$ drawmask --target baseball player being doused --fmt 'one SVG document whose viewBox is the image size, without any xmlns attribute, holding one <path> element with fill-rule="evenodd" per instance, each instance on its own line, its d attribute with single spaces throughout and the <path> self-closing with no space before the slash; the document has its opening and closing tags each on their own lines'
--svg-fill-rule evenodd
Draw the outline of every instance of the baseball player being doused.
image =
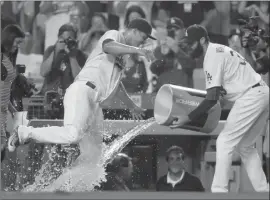
<svg viewBox="0 0 270 200">
<path fill-rule="evenodd" d="M 206 98 L 188 115 L 170 127 L 176 128 L 195 120 L 200 117 L 203 113 L 207 112 L 219 101 L 221 97 L 225 100 L 235 102 L 229 114 L 224 128 L 219 135 L 216 142 L 216 163 L 215 172 L 211 189 L 212 192 L 228 192 L 228 185 L 233 153 L 235 151 L 239 153 L 246 170 L 249 178 L 256 192 L 265 192 L 269 191 L 269 186 L 267 182 L 265 174 L 262 168 L 262 163 L 258 154 L 257 150 L 254 146 L 256 139 L 260 135 L 261 129 L 265 124 L 269 115 L 269 88 L 261 78 L 261 76 L 255 72 L 249 63 L 240 55 L 229 47 L 222 45 L 209 42 L 208 34 L 205 28 L 199 25 L 193 25 L 187 28 L 185 37 L 182 42 L 186 52 L 194 59 L 204 55 L 203 68 L 205 75 L 207 93 Z"/>
<path fill-rule="evenodd" d="M 103 120 L 102 106 L 109 105 L 114 97 L 118 97 L 130 110 L 134 119 L 142 119 L 144 110 L 136 105 L 130 98 L 126 92 L 121 80 L 122 73 L 125 67 L 125 55 L 135 54 L 146 57 L 150 61 L 153 57 L 152 52 L 138 47 L 142 44 L 149 38 L 154 39 L 151 35 L 152 29 L 151 25 L 144 19 L 136 19 L 131 21 L 128 27 L 123 33 L 115 30 L 110 30 L 105 33 L 98 42 L 97 46 L 89 56 L 83 68 L 75 79 L 74 83 L 68 88 L 64 97 L 64 126 L 60 127 L 55 126 L 40 128 L 36 128 L 24 126 L 19 126 L 12 134 L 8 141 L 8 150 L 13 152 L 18 145 L 27 143 L 31 139 L 39 143 L 68 144 L 79 143 L 81 153 L 80 157 L 87 159 L 95 166 L 96 162 L 100 159 L 102 152 L 102 134 L 98 132 Z"/>
</svg>

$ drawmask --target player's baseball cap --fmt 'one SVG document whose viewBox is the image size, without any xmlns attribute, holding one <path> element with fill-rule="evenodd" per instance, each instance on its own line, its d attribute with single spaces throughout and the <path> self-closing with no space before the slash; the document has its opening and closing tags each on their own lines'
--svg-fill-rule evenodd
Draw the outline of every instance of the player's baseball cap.
<svg viewBox="0 0 270 200">
<path fill-rule="evenodd" d="M 141 18 L 137 18 L 137 19 L 132 20 L 129 24 L 127 28 L 130 29 L 138 29 L 140 31 L 144 33 L 150 38 L 154 40 L 155 40 L 157 39 L 152 36 L 151 35 L 152 31 L 152 27 L 146 20 Z"/>
<path fill-rule="evenodd" d="M 203 37 L 207 38 L 209 37 L 208 34 L 207 30 L 202 26 L 197 24 L 195 24 L 190 26 L 189 26 L 186 31 L 186 35 L 185 37 L 188 41 L 188 42 L 192 43 L 193 42 L 198 41 Z"/>
<path fill-rule="evenodd" d="M 168 30 L 175 28 L 178 29 L 182 29 L 184 28 L 184 24 L 182 20 L 180 18 L 176 17 L 174 17 L 170 18 L 167 22 L 167 25 L 166 26 Z"/>
</svg>

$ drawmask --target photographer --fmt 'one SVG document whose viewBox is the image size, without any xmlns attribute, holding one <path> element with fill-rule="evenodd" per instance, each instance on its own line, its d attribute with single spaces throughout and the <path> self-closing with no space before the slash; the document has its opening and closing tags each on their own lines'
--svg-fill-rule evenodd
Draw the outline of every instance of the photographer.
<svg viewBox="0 0 270 200">
<path fill-rule="evenodd" d="M 168 19 L 167 25 L 167 29 L 168 35 L 164 41 L 162 41 L 160 46 L 155 49 L 155 56 L 157 59 L 150 67 L 152 73 L 158 76 L 157 82 L 155 90 L 156 91 L 164 84 L 168 83 L 193 88 L 193 71 L 196 66 L 196 61 L 187 56 L 182 50 L 180 43 L 181 39 L 185 36 L 185 29 L 182 20 L 176 17 Z"/>
<path fill-rule="evenodd" d="M 41 65 L 41 70 L 40 72 L 41 76 L 45 77 L 44 83 L 40 93 L 44 95 L 48 91 L 55 91 L 62 95 L 66 92 L 65 91 L 73 81 L 83 66 L 86 60 L 86 55 L 77 48 L 77 40 L 76 42 L 77 35 L 77 31 L 71 24 L 65 24 L 60 27 L 58 34 L 58 40 L 55 45 L 49 46 L 46 50 L 44 54 L 43 62 Z"/>
<path fill-rule="evenodd" d="M 269 44 L 269 37 L 264 29 L 259 28 L 257 18 L 255 17 L 250 17 L 248 21 L 241 19 L 239 19 L 240 31 L 239 38 L 240 36 L 241 52 L 242 56 L 251 64 L 256 72 L 260 74 L 265 74 L 270 71 L 269 70 L 269 66 L 270 62 L 269 57 Z"/>
</svg>

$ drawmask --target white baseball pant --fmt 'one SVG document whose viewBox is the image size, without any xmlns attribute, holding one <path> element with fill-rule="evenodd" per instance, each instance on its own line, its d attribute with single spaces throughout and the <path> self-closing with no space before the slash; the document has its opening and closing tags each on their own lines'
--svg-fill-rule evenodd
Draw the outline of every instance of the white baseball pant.
<svg viewBox="0 0 270 200">
<path fill-rule="evenodd" d="M 101 150 L 100 146 L 102 145 L 102 134 L 98 130 L 103 121 L 103 115 L 102 110 L 99 105 L 97 101 L 97 92 L 85 84 L 87 83 L 83 81 L 77 81 L 70 85 L 70 86 L 66 91 L 64 98 L 64 126 L 60 127 L 55 126 L 38 128 L 28 127 L 25 126 L 19 127 L 18 131 L 19 135 L 23 138 L 30 138 L 34 140 L 38 143 L 65 144 L 79 143 L 81 154 L 87 154 L 88 157 L 93 157 L 98 158 Z"/>
<path fill-rule="evenodd" d="M 231 168 L 233 152 L 235 151 L 240 154 L 241 160 L 244 165 L 250 180 L 256 192 L 269 192 L 269 186 L 267 182 L 265 174 L 262 168 L 262 163 L 258 154 L 257 150 L 254 146 L 256 140 L 265 124 L 269 114 L 269 86 L 258 86 L 250 89 L 240 98 L 236 102 L 231 110 L 224 128 L 217 139 L 216 146 L 216 164 L 214 177 L 211 189 L 212 192 L 228 192 L 228 187 L 230 168 Z"/>
</svg>

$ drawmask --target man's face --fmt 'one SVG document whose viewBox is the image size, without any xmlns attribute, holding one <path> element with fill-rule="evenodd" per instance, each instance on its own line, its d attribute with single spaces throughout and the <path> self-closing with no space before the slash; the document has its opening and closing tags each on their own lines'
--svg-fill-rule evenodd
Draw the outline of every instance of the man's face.
<svg viewBox="0 0 270 200">
<path fill-rule="evenodd" d="M 185 29 L 178 29 L 176 30 L 175 31 L 175 38 L 174 39 L 179 42 L 185 35 Z"/>
<path fill-rule="evenodd" d="M 64 40 L 70 38 L 75 40 L 76 39 L 75 34 L 74 32 L 70 31 L 66 31 L 62 33 L 63 34 L 59 36 L 59 39 Z"/>
<path fill-rule="evenodd" d="M 198 58 L 203 55 L 203 48 L 199 41 L 195 41 L 197 42 L 193 42 L 190 46 L 190 50 L 189 54 L 191 58 L 195 59 Z"/>
<path fill-rule="evenodd" d="M 75 33 L 71 31 L 66 31 L 61 34 L 63 35 L 60 35 L 58 39 L 60 43 L 69 38 L 74 39 L 72 40 L 76 40 Z M 64 42 L 63 45 L 65 45 Z"/>
<path fill-rule="evenodd" d="M 98 29 L 101 29 L 102 30 L 105 26 L 103 18 L 99 16 L 93 16 L 91 23 L 92 23 L 92 27 L 94 27 Z"/>
<path fill-rule="evenodd" d="M 168 170 L 173 173 L 177 173 L 181 172 L 184 168 L 184 162 L 182 158 L 182 154 L 179 152 L 171 152 L 169 156 L 168 157 Z"/>
<path fill-rule="evenodd" d="M 79 9 L 79 8 L 74 7 L 70 12 L 70 22 L 75 26 L 76 26 L 77 29 L 80 30 L 83 28 L 81 27 L 85 25 L 82 23 L 84 18 L 86 17 L 82 15 Z"/>
<path fill-rule="evenodd" d="M 137 47 L 141 45 L 147 40 L 148 36 L 144 33 L 136 29 L 132 29 L 130 35 L 130 42 L 131 44 L 129 45 Z"/>
</svg>

